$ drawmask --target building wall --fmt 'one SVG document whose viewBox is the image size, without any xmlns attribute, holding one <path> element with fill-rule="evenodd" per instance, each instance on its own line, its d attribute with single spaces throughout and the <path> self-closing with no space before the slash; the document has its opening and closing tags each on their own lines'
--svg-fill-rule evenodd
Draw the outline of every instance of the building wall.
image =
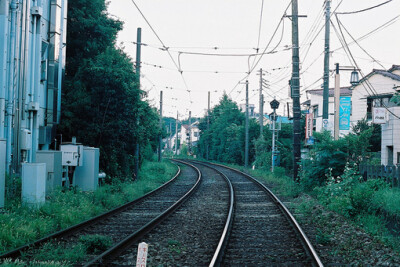
<svg viewBox="0 0 400 267">
<path fill-rule="evenodd" d="M 66 14 L 68 0 L 43 0 L 39 1 L 27 0 L 0 0 L 0 119 L 0 137 L 7 138 L 7 166 L 17 171 L 21 162 L 35 162 L 36 151 L 40 149 L 48 149 L 53 138 L 47 138 L 48 142 L 39 142 L 40 129 L 45 126 L 53 128 L 58 123 L 61 98 L 61 82 L 64 71 L 65 62 Z M 26 150 L 21 147 L 22 130 L 29 130 L 32 137 L 30 143 L 31 148 Z M 15 73 L 14 86 L 10 87 L 11 82 L 9 72 L 11 68 L 10 58 L 15 58 L 15 67 L 11 70 Z M 11 5 L 18 2 L 15 19 L 11 15 Z M 11 31 L 15 27 L 15 39 L 11 37 Z M 7 106 L 12 106 L 12 113 L 6 112 Z M 8 92 L 11 88 L 15 98 L 11 98 Z M 10 117 L 6 114 L 12 114 L 11 124 L 9 123 Z M 15 51 L 14 57 L 11 51 Z"/>
<path fill-rule="evenodd" d="M 351 124 L 353 125 L 357 123 L 360 119 L 366 118 L 367 112 L 367 97 L 375 94 L 395 94 L 394 86 L 400 85 L 400 82 L 384 76 L 378 74 L 374 74 L 368 79 L 370 84 L 372 84 L 374 89 L 374 94 L 364 82 L 358 85 L 353 88 L 352 104 L 353 110 L 351 118 Z"/>
<path fill-rule="evenodd" d="M 400 120 L 393 115 L 388 112 L 388 120 L 386 124 L 382 124 L 382 132 L 381 155 L 381 163 L 384 165 L 396 164 L 400 161 L 399 157 L 400 149 L 400 140 L 399 136 L 400 130 Z M 400 107 L 393 107 L 388 109 L 400 118 Z M 393 162 L 389 162 L 389 147 L 393 147 Z"/>
<path fill-rule="evenodd" d="M 391 73 L 398 75 L 400 75 L 400 70 L 395 70 Z"/>
</svg>

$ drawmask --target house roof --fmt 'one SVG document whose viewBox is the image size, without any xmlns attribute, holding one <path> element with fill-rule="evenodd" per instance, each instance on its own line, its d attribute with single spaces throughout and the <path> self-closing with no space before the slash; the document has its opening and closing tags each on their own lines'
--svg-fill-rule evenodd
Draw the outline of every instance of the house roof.
<svg viewBox="0 0 400 267">
<path fill-rule="evenodd" d="M 370 77 L 375 74 L 379 74 L 385 77 L 387 77 L 397 81 L 400 81 L 400 75 L 395 74 L 390 72 L 390 71 L 394 71 L 396 67 L 394 66 L 400 67 L 399 65 L 393 65 L 393 66 L 389 71 L 376 69 L 373 69 L 373 71 L 360 80 L 359 84 L 363 82 Z"/>
<path fill-rule="evenodd" d="M 352 87 L 342 87 L 341 86 L 340 91 L 341 96 L 350 96 L 352 95 L 352 91 L 349 89 Z M 323 89 L 314 89 L 312 90 L 307 90 L 307 93 L 311 93 L 310 94 L 323 96 Z M 334 95 L 334 88 L 329 88 L 329 97 L 333 97 Z"/>
<path fill-rule="evenodd" d="M 400 65 L 392 65 L 392 66 L 388 71 L 388 72 L 392 72 L 396 70 L 400 70 Z"/>
</svg>

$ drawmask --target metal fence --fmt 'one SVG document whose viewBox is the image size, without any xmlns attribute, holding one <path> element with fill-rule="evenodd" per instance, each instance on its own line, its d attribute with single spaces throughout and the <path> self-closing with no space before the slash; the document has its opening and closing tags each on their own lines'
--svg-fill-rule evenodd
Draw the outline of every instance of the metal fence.
<svg viewBox="0 0 400 267">
<path fill-rule="evenodd" d="M 382 179 L 389 183 L 391 183 L 393 187 L 395 186 L 400 187 L 400 165 L 393 165 L 389 166 L 381 165 L 360 165 L 359 168 L 360 173 L 363 177 L 365 181 L 369 179 Z"/>
</svg>

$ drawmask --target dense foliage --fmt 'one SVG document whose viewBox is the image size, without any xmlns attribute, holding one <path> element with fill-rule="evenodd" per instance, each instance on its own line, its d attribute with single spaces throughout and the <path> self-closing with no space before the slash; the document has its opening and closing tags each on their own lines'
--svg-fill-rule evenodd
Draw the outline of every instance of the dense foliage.
<svg viewBox="0 0 400 267">
<path fill-rule="evenodd" d="M 63 136 L 63 140 L 71 140 L 71 136 L 76 136 L 78 141 L 86 145 L 100 148 L 100 167 L 110 176 L 126 177 L 132 175 L 134 162 L 135 144 L 140 143 L 141 161 L 146 154 L 151 155 L 156 145 L 156 140 L 159 132 L 157 111 L 151 108 L 148 103 L 142 100 L 144 92 L 140 90 L 132 61 L 124 52 L 115 46 L 117 33 L 122 29 L 122 22 L 108 16 L 105 0 L 78 0 L 69 2 L 68 9 L 68 19 L 66 73 L 62 99 L 62 118 L 59 130 Z"/>
<path fill-rule="evenodd" d="M 199 127 L 201 131 L 198 146 L 198 152 L 201 157 L 206 158 L 208 146 L 209 160 L 216 160 L 221 162 L 232 163 L 243 165 L 244 161 L 245 141 L 245 115 L 239 109 L 236 103 L 234 102 L 225 94 L 217 105 L 210 111 L 209 120 L 210 122 L 209 129 L 207 129 L 207 118 L 200 119 Z M 257 124 L 254 120 L 250 120 L 249 125 L 249 139 L 250 141 L 256 138 L 259 134 Z M 254 150 L 250 149 L 249 152 L 249 162 L 254 161 Z"/>
<path fill-rule="evenodd" d="M 353 128 L 353 132 L 340 139 L 336 140 L 333 139 L 330 132 L 326 131 L 319 133 L 313 133 L 316 140 L 315 145 L 311 148 L 307 159 L 304 159 L 302 165 L 303 169 L 302 174 L 302 180 L 305 186 L 309 189 L 323 185 L 327 182 L 328 177 L 337 177 L 342 175 L 345 169 L 346 164 L 357 164 L 364 163 L 370 159 L 370 153 L 374 147 L 376 140 L 373 140 L 372 136 L 376 133 L 376 127 L 373 125 L 369 125 L 363 121 L 359 121 Z"/>
</svg>

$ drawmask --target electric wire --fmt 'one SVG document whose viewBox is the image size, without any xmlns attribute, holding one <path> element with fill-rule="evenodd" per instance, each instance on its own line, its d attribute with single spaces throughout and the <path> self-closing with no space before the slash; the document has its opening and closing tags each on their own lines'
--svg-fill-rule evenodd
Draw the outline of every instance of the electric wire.
<svg viewBox="0 0 400 267">
<path fill-rule="evenodd" d="M 349 32 L 347 29 L 339 19 L 338 22 L 352 39 L 354 43 L 356 43 L 359 48 L 363 51 L 365 52 L 365 54 L 369 56 L 373 61 L 374 62 L 378 63 L 383 69 L 387 69 L 378 61 L 369 53 L 363 48 Z"/>
<path fill-rule="evenodd" d="M 350 55 L 350 59 L 352 60 L 354 64 L 360 72 L 361 75 L 364 82 L 361 83 L 366 90 L 367 93 L 371 96 L 371 95 L 366 88 L 365 85 L 369 88 L 374 96 L 378 96 L 377 92 L 373 86 L 368 80 L 367 78 L 359 67 L 357 62 L 353 56 L 351 51 L 348 46 L 347 42 L 343 33 L 340 22 L 337 15 L 336 14 L 336 18 L 338 25 L 339 30 L 343 39 L 345 45 Z M 384 102 L 382 102 L 382 106 L 390 113 L 395 117 L 399 119 L 400 119 L 400 117 L 395 114 L 390 110 L 389 109 Z"/>
<path fill-rule="evenodd" d="M 339 12 L 335 14 L 345 15 L 350 14 L 354 14 L 363 12 L 371 10 L 386 4 L 388 4 L 388 3 L 393 1 L 394 0 L 389 0 L 387 1 L 382 3 L 365 9 L 355 11 L 347 12 Z"/>
<path fill-rule="evenodd" d="M 159 36 L 145 16 L 139 7 L 134 0 L 131 0 L 131 1 L 139 12 L 147 24 L 160 42 L 165 49 L 168 54 L 170 58 L 173 62 L 178 71 L 180 70 L 178 65 L 174 59 L 166 46 Z M 192 102 L 191 97 L 186 80 L 183 75 L 183 73 L 184 72 L 180 71 L 181 77 L 185 86 L 187 89 L 189 93 L 189 97 L 191 104 Z"/>
</svg>

